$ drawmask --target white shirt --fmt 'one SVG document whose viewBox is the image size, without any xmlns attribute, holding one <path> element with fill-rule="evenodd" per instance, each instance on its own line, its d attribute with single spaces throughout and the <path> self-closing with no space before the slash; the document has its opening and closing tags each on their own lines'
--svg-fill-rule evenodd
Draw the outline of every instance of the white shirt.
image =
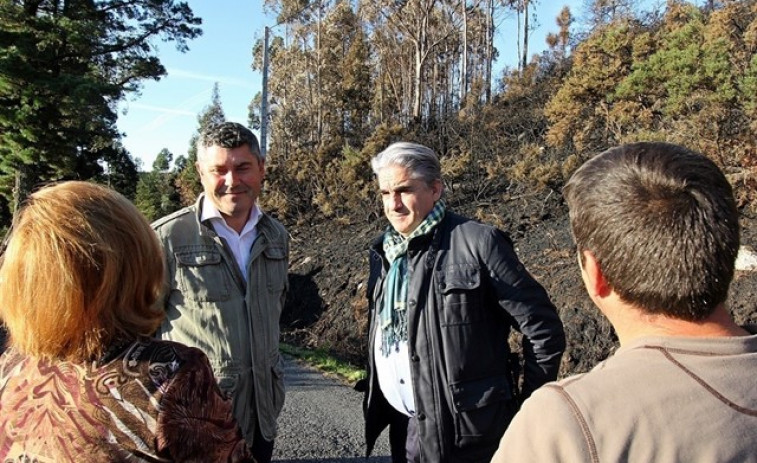
<svg viewBox="0 0 757 463">
<path fill-rule="evenodd" d="M 256 202 L 252 209 L 250 215 L 240 234 L 227 225 L 222 215 L 211 201 L 206 198 L 202 203 L 201 221 L 210 220 L 215 232 L 221 237 L 225 239 L 246 282 L 248 277 L 247 272 L 247 268 L 249 261 L 251 248 L 258 234 L 256 226 L 261 216 L 262 212 Z"/>
<path fill-rule="evenodd" d="M 379 325 L 375 337 L 374 356 L 376 372 L 380 388 L 387 401 L 398 411 L 408 416 L 414 416 L 415 410 L 413 387 L 410 366 L 410 358 L 408 348 L 408 341 L 400 341 L 397 350 L 394 346 L 390 347 L 391 351 L 386 358 L 381 351 L 382 335 Z"/>
</svg>

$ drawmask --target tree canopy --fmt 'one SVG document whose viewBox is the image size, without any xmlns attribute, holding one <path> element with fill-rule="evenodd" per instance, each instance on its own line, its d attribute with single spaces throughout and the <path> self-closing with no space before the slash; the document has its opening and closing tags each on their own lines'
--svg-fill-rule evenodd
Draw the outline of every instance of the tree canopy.
<svg viewBox="0 0 757 463">
<path fill-rule="evenodd" d="M 201 20 L 193 15 L 187 3 L 163 0 L 0 0 L 0 193 L 6 202 L 10 200 L 13 188 L 21 199 L 29 189 L 41 182 L 64 179 L 89 179 L 105 173 L 101 164 L 105 161 L 113 170 L 128 159 L 119 143 L 120 135 L 115 127 L 117 102 L 130 92 L 137 92 L 143 79 L 158 79 L 166 73 L 155 53 L 155 41 L 173 42 L 182 51 L 187 49 L 187 41 L 200 35 Z"/>
<path fill-rule="evenodd" d="M 713 158 L 731 176 L 742 204 L 757 204 L 757 143 L 753 135 L 757 121 L 757 0 L 726 0 L 698 5 L 691 1 L 673 0 L 647 10 L 627 0 L 586 0 L 582 19 L 564 7 L 555 19 L 556 32 L 548 35 L 546 52 L 522 59 L 541 2 L 519 0 L 510 2 L 427 0 L 353 2 L 330 0 L 312 3 L 270 0 L 266 3 L 286 24 L 271 42 L 271 124 L 267 192 L 262 198 L 281 215 L 297 217 L 310 212 L 349 221 L 376 205 L 368 159 L 390 142 L 402 139 L 424 142 L 441 154 L 452 199 L 486 201 L 517 185 L 558 190 L 565 179 L 584 160 L 613 145 L 638 140 L 663 140 L 684 144 Z M 503 14 L 517 14 L 518 20 L 514 34 L 520 54 L 518 69 L 505 69 L 497 80 L 498 91 L 489 99 L 487 75 L 497 52 L 492 46 L 492 27 Z M 259 66 L 261 46 L 256 44 L 254 66 Z"/>
<path fill-rule="evenodd" d="M 196 168 L 197 156 L 197 144 L 200 134 L 209 127 L 222 123 L 226 120 L 220 97 L 220 91 L 218 83 L 214 83 L 210 103 L 201 111 L 197 118 L 198 128 L 189 141 L 188 154 L 187 159 L 179 158 L 175 169 L 177 173 L 175 181 L 175 186 L 179 192 L 181 206 L 192 204 L 202 190 L 199 175 Z"/>
<path fill-rule="evenodd" d="M 728 172 L 742 206 L 757 205 L 757 44 L 757 0 L 688 1 L 672 0 L 643 12 L 638 3 L 624 0 L 585 0 L 582 15 L 563 7 L 555 19 L 545 52 L 528 57 L 529 38 L 544 2 L 516 0 L 501 2 L 490 0 L 323 1 L 266 0 L 266 7 L 277 14 L 282 25 L 270 41 L 270 144 L 266 164 L 265 207 L 286 220 L 317 214 L 347 222 L 378 213 L 369 157 L 399 138 L 424 143 L 440 152 L 451 201 L 477 201 L 486 217 L 486 204 L 521 187 L 557 191 L 580 162 L 615 144 L 639 140 L 663 140 L 681 143 L 707 154 Z M 187 3 L 169 0 L 131 1 L 0 1 L 0 193 L 6 205 L 16 193 L 50 180 L 86 177 L 109 183 L 130 195 L 175 189 L 180 199 L 161 203 L 169 209 L 192 203 L 201 189 L 195 168 L 197 135 L 207 126 L 225 119 L 216 85 L 210 104 L 198 117 L 198 131 L 189 142 L 187 156 L 176 157 L 173 167 L 153 166 L 150 188 L 136 186 L 137 168 L 115 129 L 116 103 L 145 79 L 158 79 L 165 71 L 155 55 L 155 41 L 172 41 L 181 51 L 201 30 Z M 507 44 L 519 50 L 518 66 L 493 77 L 491 67 L 498 54 L 492 38 L 496 35 L 512 37 Z M 260 124 L 259 95 L 251 100 L 250 125 Z M 253 44 L 253 68 L 261 69 L 262 43 Z M 517 17 L 512 30 L 496 30 L 508 14 Z"/>
</svg>

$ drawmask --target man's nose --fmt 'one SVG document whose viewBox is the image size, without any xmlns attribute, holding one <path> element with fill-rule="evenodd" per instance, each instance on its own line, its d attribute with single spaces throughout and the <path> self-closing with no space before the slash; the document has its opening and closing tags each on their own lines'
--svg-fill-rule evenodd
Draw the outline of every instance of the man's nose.
<svg viewBox="0 0 757 463">
<path fill-rule="evenodd" d="M 392 210 L 398 210 L 402 208 L 403 207 L 401 199 L 401 196 L 398 194 L 392 194 L 389 199 L 390 205 Z"/>
<path fill-rule="evenodd" d="M 234 170 L 229 170 L 225 175 L 224 177 L 224 181 L 225 185 L 230 186 L 234 186 L 237 181 L 237 177 L 233 171 Z"/>
</svg>

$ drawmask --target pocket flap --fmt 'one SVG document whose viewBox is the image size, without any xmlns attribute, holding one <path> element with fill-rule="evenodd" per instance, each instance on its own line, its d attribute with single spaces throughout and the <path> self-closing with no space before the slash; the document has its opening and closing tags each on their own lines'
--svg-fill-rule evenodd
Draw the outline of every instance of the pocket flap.
<svg viewBox="0 0 757 463">
<path fill-rule="evenodd" d="M 238 376 L 242 371 L 242 367 L 239 362 L 232 360 L 224 359 L 208 358 L 209 362 L 216 376 L 224 375 L 231 376 Z"/>
<path fill-rule="evenodd" d="M 286 255 L 285 249 L 283 247 L 275 246 L 271 246 L 264 249 L 264 254 L 266 258 L 276 260 L 285 259 Z"/>
<path fill-rule="evenodd" d="M 209 362 L 213 370 L 219 387 L 226 397 L 231 397 L 237 389 L 240 381 L 240 375 L 242 371 L 241 367 L 236 362 L 228 360 L 213 359 L 209 359 Z"/>
<path fill-rule="evenodd" d="M 450 385 L 453 401 L 456 411 L 463 412 L 478 409 L 497 402 L 511 399 L 512 395 L 507 382 L 507 376 L 504 374 L 477 380 L 461 382 Z"/>
<path fill-rule="evenodd" d="M 442 274 L 440 278 L 440 284 L 442 293 L 445 293 L 456 290 L 470 290 L 480 286 L 480 273 L 479 268 L 472 266 L 468 266 L 464 267 L 458 267 L 447 271 Z"/>
<path fill-rule="evenodd" d="M 186 251 L 176 252 L 175 255 L 177 262 L 185 266 L 192 266 L 215 265 L 221 263 L 221 255 L 216 249 L 209 247 L 207 250 Z"/>
</svg>

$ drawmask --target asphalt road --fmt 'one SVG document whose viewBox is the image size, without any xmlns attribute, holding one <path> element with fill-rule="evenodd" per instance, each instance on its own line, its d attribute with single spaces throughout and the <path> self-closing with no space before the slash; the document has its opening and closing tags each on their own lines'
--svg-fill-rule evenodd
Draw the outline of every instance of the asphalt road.
<svg viewBox="0 0 757 463">
<path fill-rule="evenodd" d="M 285 357 L 285 376 L 286 398 L 284 408 L 279 419 L 279 434 L 275 442 L 273 461 L 281 463 L 354 463 L 359 462 L 382 463 L 390 463 L 387 432 L 383 433 L 370 459 L 365 459 L 365 446 L 362 410 L 362 394 L 354 391 L 352 387 L 301 364 L 290 357 Z"/>
</svg>

